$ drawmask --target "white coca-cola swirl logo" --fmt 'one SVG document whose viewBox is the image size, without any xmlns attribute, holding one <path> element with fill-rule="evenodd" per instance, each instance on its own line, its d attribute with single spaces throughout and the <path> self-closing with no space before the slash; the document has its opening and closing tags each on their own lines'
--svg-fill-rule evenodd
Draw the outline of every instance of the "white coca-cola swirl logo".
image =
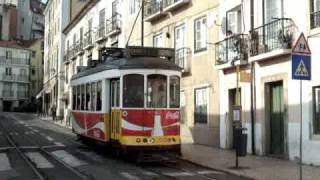
<svg viewBox="0 0 320 180">
<path fill-rule="evenodd" d="M 179 112 L 177 111 L 173 112 L 167 112 L 166 115 L 166 119 L 179 119 Z"/>
</svg>

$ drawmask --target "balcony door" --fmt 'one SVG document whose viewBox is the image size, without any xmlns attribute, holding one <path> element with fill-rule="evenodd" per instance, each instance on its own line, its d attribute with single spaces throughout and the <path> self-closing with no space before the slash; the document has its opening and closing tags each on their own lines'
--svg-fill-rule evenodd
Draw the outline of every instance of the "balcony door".
<svg viewBox="0 0 320 180">
<path fill-rule="evenodd" d="M 264 0 L 264 8 L 265 6 L 264 13 L 264 24 L 266 24 L 273 21 L 278 18 L 282 18 L 283 16 L 283 0 Z"/>
<path fill-rule="evenodd" d="M 176 26 L 175 29 L 175 40 L 176 58 L 176 65 L 177 63 L 180 67 L 185 68 L 186 62 L 186 54 L 185 50 L 186 44 L 185 36 L 186 32 L 185 28 L 185 24 L 181 24 L 183 25 Z"/>
</svg>

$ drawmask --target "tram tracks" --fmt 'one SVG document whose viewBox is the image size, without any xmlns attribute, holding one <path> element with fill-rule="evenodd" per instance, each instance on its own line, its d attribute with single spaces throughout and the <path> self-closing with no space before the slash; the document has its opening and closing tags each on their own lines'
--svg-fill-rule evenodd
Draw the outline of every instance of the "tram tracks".
<svg viewBox="0 0 320 180">
<path fill-rule="evenodd" d="M 90 180 L 94 178 L 84 173 L 69 165 L 51 153 L 42 146 L 34 142 L 39 142 L 39 139 L 32 138 L 31 136 L 23 133 L 18 134 L 24 137 L 18 137 L 23 139 L 23 140 L 28 142 L 31 146 L 23 146 L 19 144 L 17 139 L 14 138 L 18 136 L 11 135 L 10 132 L 21 132 L 23 127 L 18 127 L 14 125 L 8 121 L 7 117 L 1 119 L 0 124 L 0 128 L 2 135 L 6 140 L 7 144 L 12 147 L 4 149 L 4 151 L 13 151 L 15 150 L 25 163 L 26 166 L 31 169 L 36 178 L 40 180 L 57 179 L 77 179 Z M 54 165 L 50 170 L 44 168 L 38 167 L 36 163 L 26 154 L 31 152 L 34 153 L 38 153 L 47 159 L 50 163 Z M 4 121 L 7 124 L 4 127 Z"/>
</svg>

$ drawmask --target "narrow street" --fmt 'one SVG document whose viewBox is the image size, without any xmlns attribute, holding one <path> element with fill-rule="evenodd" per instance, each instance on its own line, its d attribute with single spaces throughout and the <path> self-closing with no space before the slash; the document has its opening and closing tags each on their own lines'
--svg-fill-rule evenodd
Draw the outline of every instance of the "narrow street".
<svg viewBox="0 0 320 180">
<path fill-rule="evenodd" d="M 11 113 L 2 113 L 0 116 L 0 145 L 0 174 L 1 180 L 6 179 L 22 180 L 31 179 L 115 179 L 127 179 L 131 180 L 146 179 L 204 179 L 208 180 L 221 179 L 246 179 L 241 177 L 237 177 L 226 173 L 209 169 L 177 159 L 169 159 L 165 161 L 149 163 L 142 163 L 138 164 L 130 161 L 117 158 L 109 154 L 111 153 L 102 147 L 93 146 L 79 142 L 70 129 L 60 127 L 54 124 L 39 120 L 35 115 Z"/>
</svg>

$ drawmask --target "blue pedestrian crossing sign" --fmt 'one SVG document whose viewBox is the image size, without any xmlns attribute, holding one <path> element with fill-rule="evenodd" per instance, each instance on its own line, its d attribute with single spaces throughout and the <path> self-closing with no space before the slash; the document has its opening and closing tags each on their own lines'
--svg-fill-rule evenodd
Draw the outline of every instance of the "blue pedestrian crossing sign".
<svg viewBox="0 0 320 180">
<path fill-rule="evenodd" d="M 306 55 L 292 54 L 292 79 L 301 80 L 311 80 L 311 59 L 310 55 Z"/>
</svg>

